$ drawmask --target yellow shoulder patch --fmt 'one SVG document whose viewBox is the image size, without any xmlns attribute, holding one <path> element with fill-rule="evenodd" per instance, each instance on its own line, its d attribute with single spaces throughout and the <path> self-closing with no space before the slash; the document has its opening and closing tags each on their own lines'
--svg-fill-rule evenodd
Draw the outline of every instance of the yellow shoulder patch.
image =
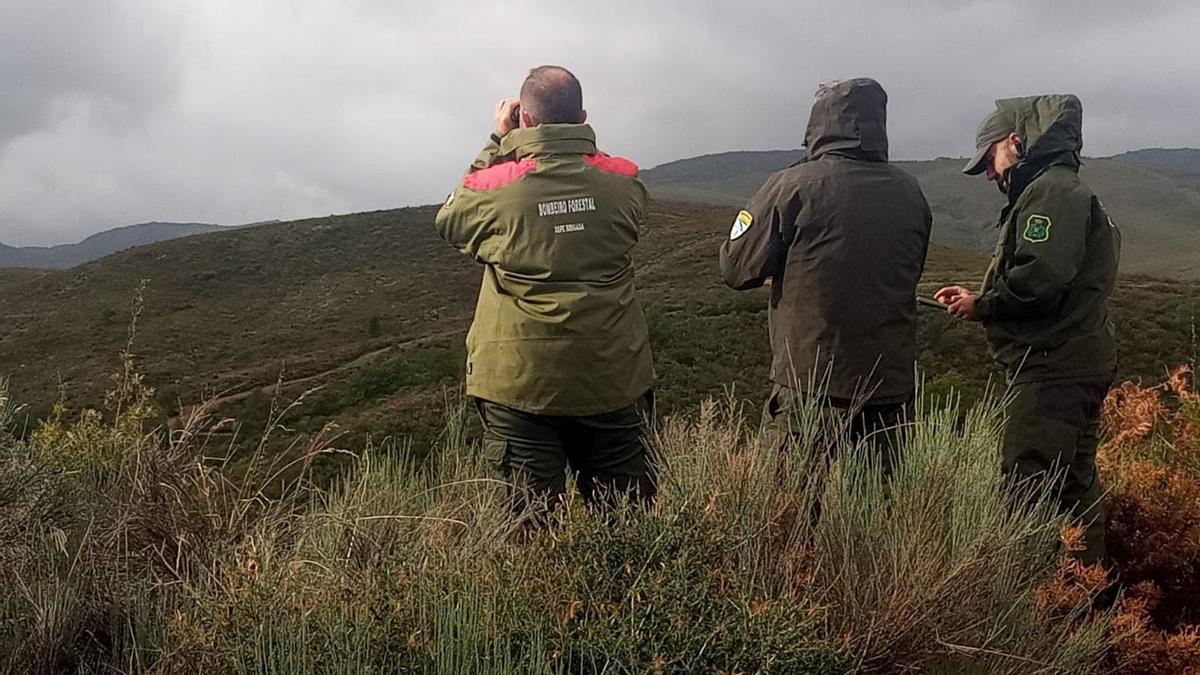
<svg viewBox="0 0 1200 675">
<path fill-rule="evenodd" d="M 753 221 L 753 216 L 746 209 L 739 212 L 732 225 L 730 233 L 730 240 L 736 240 L 747 232 Z"/>
</svg>

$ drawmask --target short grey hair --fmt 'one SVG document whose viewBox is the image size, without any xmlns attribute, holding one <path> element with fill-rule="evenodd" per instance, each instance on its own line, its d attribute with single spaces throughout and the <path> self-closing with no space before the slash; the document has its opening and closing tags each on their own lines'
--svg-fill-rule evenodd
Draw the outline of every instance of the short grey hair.
<svg viewBox="0 0 1200 675">
<path fill-rule="evenodd" d="M 533 68 L 523 84 L 520 93 L 521 110 L 526 113 L 534 124 L 580 123 L 583 119 L 582 92 L 579 80 L 568 70 L 560 66 L 548 65 Z"/>
</svg>

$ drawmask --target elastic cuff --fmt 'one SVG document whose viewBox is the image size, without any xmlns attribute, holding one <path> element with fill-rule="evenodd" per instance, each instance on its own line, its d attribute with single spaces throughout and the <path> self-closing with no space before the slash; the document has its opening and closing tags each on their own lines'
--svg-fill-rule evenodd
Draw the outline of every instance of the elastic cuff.
<svg viewBox="0 0 1200 675">
<path fill-rule="evenodd" d="M 979 297 L 976 301 L 975 314 L 978 319 L 982 320 L 986 320 L 991 318 L 993 310 L 992 303 L 992 298 L 988 297 Z"/>
</svg>

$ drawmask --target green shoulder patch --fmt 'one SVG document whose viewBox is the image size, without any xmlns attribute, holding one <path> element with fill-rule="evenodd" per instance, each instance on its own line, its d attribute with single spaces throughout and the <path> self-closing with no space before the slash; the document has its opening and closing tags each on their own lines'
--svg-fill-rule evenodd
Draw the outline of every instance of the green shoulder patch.
<svg viewBox="0 0 1200 675">
<path fill-rule="evenodd" d="M 1025 240 L 1035 243 L 1042 243 L 1049 239 L 1052 222 L 1050 218 L 1046 216 L 1038 214 L 1034 214 L 1029 217 L 1027 221 L 1023 236 Z"/>
</svg>

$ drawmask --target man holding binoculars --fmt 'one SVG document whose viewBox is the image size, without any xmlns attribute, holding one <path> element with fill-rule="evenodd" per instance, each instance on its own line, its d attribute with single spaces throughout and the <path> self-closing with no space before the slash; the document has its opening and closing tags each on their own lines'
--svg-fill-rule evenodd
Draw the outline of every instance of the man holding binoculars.
<svg viewBox="0 0 1200 675">
<path fill-rule="evenodd" d="M 467 345 L 467 394 L 475 398 L 485 429 L 484 448 L 516 487 L 511 506 L 519 512 L 531 505 L 534 515 L 549 508 L 565 494 L 568 468 L 589 505 L 605 505 L 624 495 L 649 502 L 655 494 L 653 462 L 643 438 L 653 405 L 653 370 L 646 323 L 634 287 L 633 249 L 646 211 L 647 193 L 634 162 L 599 152 L 582 106 L 581 86 L 573 74 L 557 65 L 531 69 L 518 99 L 505 99 L 496 105 L 494 134 L 437 215 L 436 228 L 444 240 L 484 265 L 483 281 Z"/>
</svg>

